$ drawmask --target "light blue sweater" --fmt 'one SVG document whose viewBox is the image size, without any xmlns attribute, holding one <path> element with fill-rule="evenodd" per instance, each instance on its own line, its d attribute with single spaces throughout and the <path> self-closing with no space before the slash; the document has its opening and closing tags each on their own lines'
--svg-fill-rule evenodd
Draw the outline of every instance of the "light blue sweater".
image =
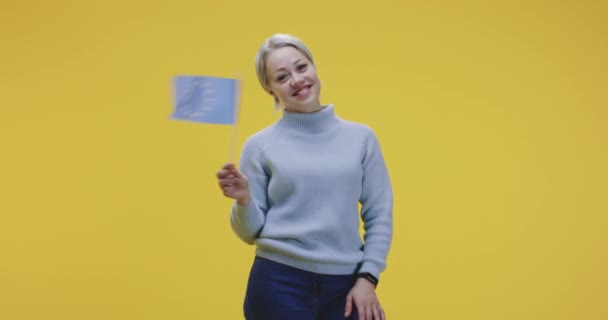
<svg viewBox="0 0 608 320">
<path fill-rule="evenodd" d="M 231 225 L 235 233 L 248 244 L 256 244 L 258 256 L 308 271 L 323 274 L 351 274 L 356 271 L 369 272 L 377 277 L 386 268 L 386 260 L 392 237 L 392 190 L 387 170 L 378 141 L 373 131 L 365 125 L 343 120 L 336 116 L 332 104 L 315 113 L 296 113 L 285 111 L 278 122 L 251 136 L 245 143 L 240 160 L 240 170 L 248 179 L 252 200 L 248 206 L 241 206 L 235 203 L 231 213 Z M 364 243 L 359 234 L 359 213 L 364 223 Z"/>
</svg>

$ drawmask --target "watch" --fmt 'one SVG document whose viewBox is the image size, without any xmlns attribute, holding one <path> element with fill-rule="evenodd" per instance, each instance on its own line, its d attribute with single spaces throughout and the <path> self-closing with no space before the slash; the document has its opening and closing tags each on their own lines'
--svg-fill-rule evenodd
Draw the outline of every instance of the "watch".
<svg viewBox="0 0 608 320">
<path fill-rule="evenodd" d="M 368 272 L 363 272 L 358 274 L 357 278 L 364 278 L 370 282 L 371 282 L 376 288 L 379 282 L 378 278 L 375 277 L 375 276 Z"/>
</svg>

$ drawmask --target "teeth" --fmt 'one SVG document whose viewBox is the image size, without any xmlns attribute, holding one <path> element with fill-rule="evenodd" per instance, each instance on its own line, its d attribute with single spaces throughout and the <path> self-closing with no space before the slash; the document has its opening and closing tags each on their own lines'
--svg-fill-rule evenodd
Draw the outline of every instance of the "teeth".
<svg viewBox="0 0 608 320">
<path fill-rule="evenodd" d="M 302 91 L 306 90 L 310 88 L 310 86 L 305 86 L 303 87 L 294 93 L 294 96 L 300 95 Z"/>
</svg>

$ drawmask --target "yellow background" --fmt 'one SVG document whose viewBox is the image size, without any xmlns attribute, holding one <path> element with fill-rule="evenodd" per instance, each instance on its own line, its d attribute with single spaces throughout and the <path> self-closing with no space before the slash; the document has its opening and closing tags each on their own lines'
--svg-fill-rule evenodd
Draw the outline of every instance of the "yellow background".
<svg viewBox="0 0 608 320">
<path fill-rule="evenodd" d="M 230 157 L 232 127 L 171 121 L 171 78 L 178 73 L 243 77 L 242 105 L 236 145 L 239 151 L 246 137 L 278 119 L 270 98 L 258 87 L 252 59 L 263 39 L 276 32 L 299 35 L 314 52 L 323 84 L 322 102 L 335 104 L 339 116 L 371 125 L 379 136 L 392 178 L 396 198 L 394 242 L 378 293 L 390 319 L 551 319 L 608 319 L 608 89 L 608 9 L 604 1 L 328 1 L 41 1 L 3 1 L 0 5 L 0 182 L 0 320 L 38 319 L 242 319 L 242 299 L 254 249 L 234 237 L 227 220 L 231 202 L 221 196 L 213 175 Z"/>
</svg>

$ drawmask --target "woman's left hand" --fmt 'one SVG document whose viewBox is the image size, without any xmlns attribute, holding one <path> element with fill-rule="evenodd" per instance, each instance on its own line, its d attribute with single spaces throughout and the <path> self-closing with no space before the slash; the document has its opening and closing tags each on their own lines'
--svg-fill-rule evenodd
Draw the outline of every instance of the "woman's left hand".
<svg viewBox="0 0 608 320">
<path fill-rule="evenodd" d="M 346 299 L 345 317 L 349 317 L 352 313 L 353 302 L 355 306 L 356 306 L 359 320 L 384 320 L 386 319 L 384 311 L 381 307 L 376 295 L 374 284 L 363 278 L 359 278 L 349 293 Z"/>
</svg>

